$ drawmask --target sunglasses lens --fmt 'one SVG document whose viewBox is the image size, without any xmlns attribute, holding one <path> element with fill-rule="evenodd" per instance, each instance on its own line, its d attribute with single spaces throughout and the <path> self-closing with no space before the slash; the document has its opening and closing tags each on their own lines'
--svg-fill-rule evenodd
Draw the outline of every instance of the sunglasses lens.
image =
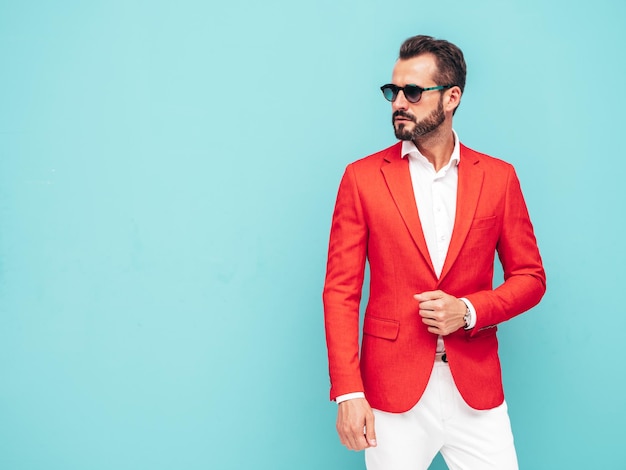
<svg viewBox="0 0 626 470">
<path fill-rule="evenodd" d="M 421 97 L 421 92 L 422 92 L 421 88 L 415 85 L 406 85 L 404 88 L 404 93 L 407 100 L 408 101 L 412 103 L 416 103 Z"/>
<path fill-rule="evenodd" d="M 391 102 L 394 101 L 397 95 L 398 89 L 392 85 L 386 85 L 381 88 L 381 89 L 385 98 L 386 99 Z"/>
</svg>

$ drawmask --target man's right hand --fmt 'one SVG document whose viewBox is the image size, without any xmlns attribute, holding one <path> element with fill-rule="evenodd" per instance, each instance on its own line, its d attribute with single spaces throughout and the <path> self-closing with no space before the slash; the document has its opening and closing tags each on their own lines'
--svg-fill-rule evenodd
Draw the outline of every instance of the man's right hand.
<svg viewBox="0 0 626 470">
<path fill-rule="evenodd" d="M 365 398 L 354 398 L 339 403 L 337 421 L 336 425 L 341 443 L 350 450 L 359 451 L 367 448 L 376 446 L 376 439 L 374 423 L 374 416 L 370 406 Z"/>
</svg>

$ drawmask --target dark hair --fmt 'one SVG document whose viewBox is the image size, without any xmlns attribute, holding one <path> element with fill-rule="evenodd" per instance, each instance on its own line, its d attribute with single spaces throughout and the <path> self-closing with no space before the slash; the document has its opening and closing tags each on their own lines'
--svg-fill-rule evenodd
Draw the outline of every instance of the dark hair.
<svg viewBox="0 0 626 470">
<path fill-rule="evenodd" d="M 429 53 L 435 55 L 438 72 L 434 78 L 438 85 L 454 85 L 459 87 L 463 93 L 466 80 L 466 64 L 461 50 L 455 45 L 447 41 L 436 39 L 430 36 L 422 35 L 417 35 L 405 40 L 400 48 L 399 55 L 399 59 L 404 60 L 412 58 L 420 55 Z"/>
</svg>

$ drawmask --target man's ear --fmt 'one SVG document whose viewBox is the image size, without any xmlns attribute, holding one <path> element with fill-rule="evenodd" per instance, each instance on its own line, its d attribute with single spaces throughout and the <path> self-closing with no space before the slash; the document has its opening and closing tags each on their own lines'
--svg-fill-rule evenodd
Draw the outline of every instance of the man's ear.
<svg viewBox="0 0 626 470">
<path fill-rule="evenodd" d="M 446 91 L 444 99 L 444 110 L 450 112 L 454 112 L 459 105 L 461 100 L 462 94 L 461 87 L 455 86 Z"/>
</svg>

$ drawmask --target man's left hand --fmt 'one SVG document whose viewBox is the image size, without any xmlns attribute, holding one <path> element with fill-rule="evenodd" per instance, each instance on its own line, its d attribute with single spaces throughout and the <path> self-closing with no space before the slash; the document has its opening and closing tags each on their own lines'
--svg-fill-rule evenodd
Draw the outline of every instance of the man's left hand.
<svg viewBox="0 0 626 470">
<path fill-rule="evenodd" d="M 428 331 L 434 334 L 445 336 L 461 328 L 467 326 L 464 319 L 467 309 L 466 304 L 461 300 L 440 290 L 435 291 L 429 291 L 414 295 L 414 297 L 419 303 L 419 313 L 422 318 L 423 323 L 428 326 Z"/>
</svg>

